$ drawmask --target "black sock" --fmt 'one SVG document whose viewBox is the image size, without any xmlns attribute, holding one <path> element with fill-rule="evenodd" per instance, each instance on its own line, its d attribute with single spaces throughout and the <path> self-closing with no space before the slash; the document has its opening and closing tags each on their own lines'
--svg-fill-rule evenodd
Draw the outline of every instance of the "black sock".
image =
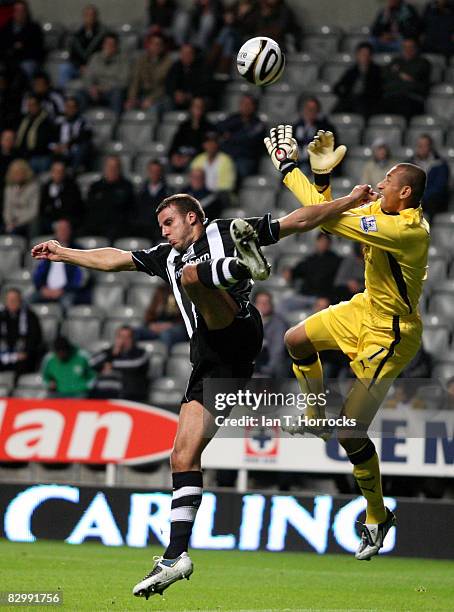
<svg viewBox="0 0 454 612">
<path fill-rule="evenodd" d="M 202 471 L 189 471 L 187 472 L 178 472 L 173 474 L 173 492 L 171 510 L 171 523 L 170 542 L 163 556 L 167 559 L 174 559 L 179 556 L 182 552 L 187 551 L 192 530 L 196 515 L 202 499 L 203 481 Z"/>
<path fill-rule="evenodd" d="M 205 287 L 210 288 L 227 289 L 239 281 L 252 277 L 249 271 L 236 257 L 225 257 L 223 258 L 218 258 L 198 264 L 197 269 L 199 280 Z"/>
</svg>

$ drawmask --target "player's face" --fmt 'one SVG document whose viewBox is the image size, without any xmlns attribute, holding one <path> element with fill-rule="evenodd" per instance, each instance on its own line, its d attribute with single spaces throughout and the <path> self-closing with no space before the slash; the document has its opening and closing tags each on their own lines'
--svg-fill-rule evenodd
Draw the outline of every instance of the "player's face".
<svg viewBox="0 0 454 612">
<path fill-rule="evenodd" d="M 377 184 L 377 188 L 380 194 L 382 200 L 381 207 L 386 212 L 396 212 L 401 209 L 402 201 L 402 192 L 403 188 L 402 179 L 402 171 L 397 167 L 395 166 L 390 169 L 383 180 Z"/>
<path fill-rule="evenodd" d="M 182 214 L 177 208 L 171 205 L 162 210 L 158 216 L 158 222 L 161 229 L 162 235 L 170 244 L 174 248 L 180 252 L 184 252 L 187 248 L 194 240 L 194 228 L 191 222 L 193 213 Z"/>
</svg>

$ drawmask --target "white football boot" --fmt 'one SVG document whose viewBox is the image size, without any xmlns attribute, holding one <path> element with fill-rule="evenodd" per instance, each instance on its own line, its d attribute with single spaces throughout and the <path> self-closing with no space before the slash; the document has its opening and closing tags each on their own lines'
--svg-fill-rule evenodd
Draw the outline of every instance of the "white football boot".
<svg viewBox="0 0 454 612">
<path fill-rule="evenodd" d="M 355 555 L 356 559 L 361 560 L 370 560 L 372 556 L 377 555 L 379 551 L 383 546 L 384 540 L 391 527 L 396 525 L 396 518 L 393 512 L 386 508 L 387 515 L 384 522 L 377 524 L 362 524 L 361 531 L 361 541 L 358 549 Z"/>
<path fill-rule="evenodd" d="M 184 552 L 175 559 L 164 559 L 162 556 L 154 557 L 155 563 L 153 569 L 144 577 L 145 578 L 133 587 L 133 596 L 148 598 L 153 595 L 158 594 L 162 595 L 163 591 L 175 582 L 184 578 L 188 580 L 193 572 L 193 564 L 187 552 Z"/>
<path fill-rule="evenodd" d="M 253 228 L 247 221 L 239 218 L 232 221 L 230 227 L 230 233 L 235 245 L 237 252 L 239 261 L 250 271 L 253 280 L 265 280 L 269 277 L 271 268 L 261 250 L 256 231 Z"/>
</svg>

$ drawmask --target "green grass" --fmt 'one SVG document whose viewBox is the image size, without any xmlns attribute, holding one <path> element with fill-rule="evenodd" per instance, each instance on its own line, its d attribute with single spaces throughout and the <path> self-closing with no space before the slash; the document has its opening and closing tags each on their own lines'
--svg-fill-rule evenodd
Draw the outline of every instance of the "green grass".
<svg viewBox="0 0 454 612">
<path fill-rule="evenodd" d="M 190 554 L 195 564 L 195 571 L 190 581 L 178 582 L 166 591 L 164 597 L 155 596 L 147 600 L 133 598 L 131 588 L 151 567 L 153 554 L 160 553 L 158 549 L 109 548 L 98 544 L 71 545 L 60 542 L 41 542 L 30 544 L 19 544 L 1 540 L 0 545 L 0 591 L 35 591 L 62 590 L 64 599 L 63 608 L 71 611 L 138 610 L 188 611 L 193 610 L 371 610 L 377 611 L 453 610 L 454 580 L 454 562 L 386 557 L 376 558 L 367 564 L 346 556 L 287 553 L 261 553 L 194 551 Z M 62 608 L 35 606 L 29 609 L 57 610 Z M 3 607 L 10 610 L 19 608 Z"/>
</svg>

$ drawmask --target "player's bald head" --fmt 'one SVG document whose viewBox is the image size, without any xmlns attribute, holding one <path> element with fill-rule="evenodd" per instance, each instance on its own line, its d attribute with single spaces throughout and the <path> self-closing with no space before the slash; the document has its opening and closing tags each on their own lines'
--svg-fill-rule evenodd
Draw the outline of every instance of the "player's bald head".
<svg viewBox="0 0 454 612">
<path fill-rule="evenodd" d="M 396 172 L 401 182 L 401 187 L 408 186 L 411 188 L 411 195 L 409 198 L 412 206 L 417 206 L 422 199 L 426 185 L 426 173 L 422 168 L 410 163 L 400 163 L 395 166 Z"/>
</svg>

